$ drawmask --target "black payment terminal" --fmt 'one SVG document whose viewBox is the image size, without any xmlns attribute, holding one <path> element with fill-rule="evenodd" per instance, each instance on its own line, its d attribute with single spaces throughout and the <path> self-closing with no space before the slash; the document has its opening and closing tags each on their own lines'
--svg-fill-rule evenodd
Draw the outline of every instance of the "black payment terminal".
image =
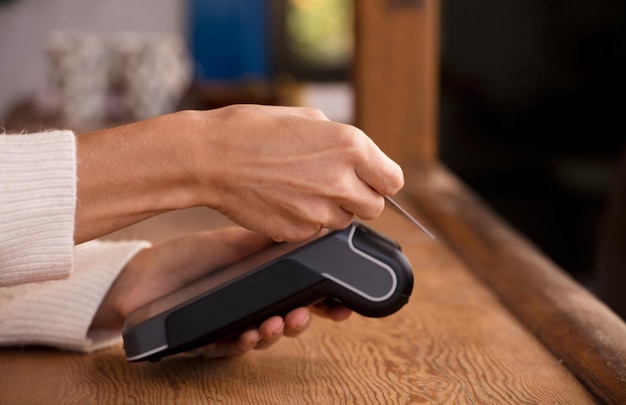
<svg viewBox="0 0 626 405">
<path fill-rule="evenodd" d="M 163 357 L 196 348 L 259 326 L 265 319 L 275 315 L 284 315 L 292 309 L 325 300 L 339 303 L 366 317 L 383 317 L 394 313 L 407 303 L 413 287 L 413 274 L 409 261 L 395 241 L 358 222 L 354 222 L 343 230 L 332 231 L 304 242 L 287 242 L 276 244 L 245 259 L 220 269 L 192 284 L 154 301 L 130 314 L 126 319 L 123 331 L 124 348 L 128 361 L 157 360 Z"/>
</svg>

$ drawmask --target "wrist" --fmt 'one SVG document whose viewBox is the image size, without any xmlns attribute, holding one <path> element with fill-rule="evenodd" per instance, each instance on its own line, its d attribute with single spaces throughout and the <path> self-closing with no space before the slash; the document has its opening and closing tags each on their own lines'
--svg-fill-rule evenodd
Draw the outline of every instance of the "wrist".
<svg viewBox="0 0 626 405">
<path fill-rule="evenodd" d="M 203 206 L 215 209 L 220 209 L 219 189 L 231 184 L 228 177 L 233 168 L 233 153 L 238 153 L 232 144 L 234 135 L 223 123 L 229 119 L 228 115 L 229 107 L 214 110 L 202 111 L 189 110 L 177 112 L 163 117 L 175 130 L 178 138 L 176 146 L 181 157 L 180 161 L 182 172 L 187 189 L 188 206 Z"/>
<path fill-rule="evenodd" d="M 190 183 L 185 167 L 185 150 L 181 147 L 184 142 L 179 140 L 176 126 L 171 124 L 170 119 L 166 117 L 158 117 L 154 119 L 77 136 L 77 173 L 78 177 L 75 240 L 78 243 L 104 235 L 160 213 L 175 209 L 186 208 L 194 204 Z"/>
</svg>

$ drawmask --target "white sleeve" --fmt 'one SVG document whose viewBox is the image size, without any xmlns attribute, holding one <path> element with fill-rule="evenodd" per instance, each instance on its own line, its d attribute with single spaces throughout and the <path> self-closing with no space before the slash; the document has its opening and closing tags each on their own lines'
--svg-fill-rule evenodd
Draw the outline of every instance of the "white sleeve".
<svg viewBox="0 0 626 405">
<path fill-rule="evenodd" d="M 50 131 L 45 133 L 12 135 L 0 134 L 0 286 L 19 284 L 29 282 L 66 278 L 70 273 L 74 242 L 74 226 L 76 202 L 76 144 L 74 134 L 70 131 Z"/>
<path fill-rule="evenodd" d="M 117 242 L 107 241 L 92 241 L 76 246 L 74 254 L 74 266 L 71 276 L 65 280 L 55 280 L 0 288 L 0 346 L 43 345 L 72 350 L 88 352 L 112 345 L 120 340 L 120 331 L 90 330 L 92 320 L 102 300 L 116 277 L 130 259 L 141 249 L 149 246 L 148 242 L 136 241 Z"/>
</svg>

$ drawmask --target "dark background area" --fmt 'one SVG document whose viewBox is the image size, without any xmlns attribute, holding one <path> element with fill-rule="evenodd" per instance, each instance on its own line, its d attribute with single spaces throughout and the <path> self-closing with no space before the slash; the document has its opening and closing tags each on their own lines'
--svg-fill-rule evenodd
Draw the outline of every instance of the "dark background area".
<svg viewBox="0 0 626 405">
<path fill-rule="evenodd" d="M 587 285 L 593 286 L 593 271 L 599 235 L 608 195 L 616 179 L 616 170 L 621 150 L 625 146 L 624 107 L 626 64 L 624 2 L 620 0 L 515 0 L 503 2 L 496 0 L 477 0 L 470 2 L 442 1 L 441 61 L 440 150 L 441 160 L 483 197 L 489 204 L 558 264 Z"/>
</svg>

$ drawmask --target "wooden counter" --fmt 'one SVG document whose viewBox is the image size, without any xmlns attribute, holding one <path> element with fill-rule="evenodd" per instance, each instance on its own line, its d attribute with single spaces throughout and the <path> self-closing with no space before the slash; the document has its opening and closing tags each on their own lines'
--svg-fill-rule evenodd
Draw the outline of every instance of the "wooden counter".
<svg viewBox="0 0 626 405">
<path fill-rule="evenodd" d="M 557 404 L 626 403 L 626 327 L 623 322 L 561 272 L 490 212 L 441 167 L 407 188 L 401 202 L 417 201 L 422 210 L 411 209 L 438 237 L 433 241 L 389 209 L 372 226 L 399 241 L 414 267 L 415 287 L 409 304 L 392 316 L 372 320 L 356 315 L 341 324 L 318 318 L 301 338 L 284 338 L 270 349 L 223 360 L 210 360 L 183 355 L 167 358 L 157 363 L 127 363 L 121 346 L 88 355 L 38 348 L 0 350 L 0 404 L 107 403 L 189 404 L 193 403 L 262 404 L 449 404 L 453 403 L 482 404 Z M 229 222 L 200 208 L 167 214 L 114 234 L 112 238 L 145 237 L 162 240 L 187 231 L 224 225 Z"/>
<path fill-rule="evenodd" d="M 420 162 L 421 170 L 406 170 L 407 185 L 400 200 L 438 236 L 434 242 L 391 210 L 370 225 L 400 242 L 414 268 L 415 285 L 409 304 L 393 315 L 382 319 L 368 319 L 356 315 L 341 324 L 318 318 L 304 335 L 295 339 L 285 338 L 269 349 L 230 359 L 212 360 L 180 355 L 154 363 L 127 363 L 121 346 L 86 355 L 41 348 L 0 349 L 0 404 L 114 404 L 127 403 L 174 404 L 586 404 L 595 403 L 626 404 L 626 324 L 506 224 L 457 179 L 437 163 L 438 27 L 439 1 L 355 1 L 356 49 L 354 79 L 356 95 L 357 124 L 403 167 Z M 165 214 L 111 235 L 115 238 L 139 237 L 159 241 L 191 231 L 226 225 L 230 222 L 202 208 Z M 55 121 L 34 118 L 27 108 L 20 108 L 5 123 L 6 130 L 59 127 Z"/>
</svg>

